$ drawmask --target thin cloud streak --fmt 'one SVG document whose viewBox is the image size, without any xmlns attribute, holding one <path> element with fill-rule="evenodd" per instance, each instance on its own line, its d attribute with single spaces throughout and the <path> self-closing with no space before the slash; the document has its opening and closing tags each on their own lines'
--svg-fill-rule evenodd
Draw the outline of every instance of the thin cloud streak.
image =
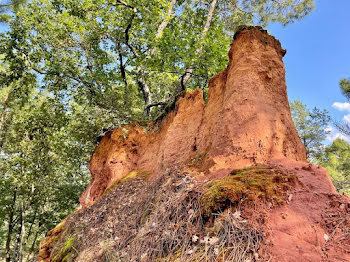
<svg viewBox="0 0 350 262">
<path fill-rule="evenodd" d="M 335 128 L 331 126 L 328 126 L 326 129 L 327 133 L 328 131 L 327 137 L 326 137 L 328 141 L 332 143 L 334 140 L 339 139 L 339 138 L 344 140 L 350 143 L 350 138 L 346 136 L 341 133 Z"/>
<path fill-rule="evenodd" d="M 343 103 L 338 102 L 334 102 L 332 105 L 332 107 L 340 111 L 345 111 L 350 112 L 350 103 L 347 102 Z"/>
</svg>

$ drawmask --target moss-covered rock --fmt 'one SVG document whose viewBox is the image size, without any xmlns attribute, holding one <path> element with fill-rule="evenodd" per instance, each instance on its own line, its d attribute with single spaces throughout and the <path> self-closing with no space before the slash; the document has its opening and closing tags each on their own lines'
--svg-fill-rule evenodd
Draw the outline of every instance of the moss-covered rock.
<svg viewBox="0 0 350 262">
<path fill-rule="evenodd" d="M 296 180 L 296 176 L 292 174 L 287 174 L 278 169 L 266 166 L 255 166 L 249 168 L 233 170 L 228 176 L 208 182 L 205 186 L 204 194 L 201 199 L 201 203 L 204 214 L 208 216 L 216 211 L 224 209 L 229 205 L 236 205 L 249 202 L 260 201 L 270 202 L 273 204 L 278 204 L 283 203 L 286 199 L 286 191 L 290 189 L 292 184 L 294 184 Z"/>
</svg>

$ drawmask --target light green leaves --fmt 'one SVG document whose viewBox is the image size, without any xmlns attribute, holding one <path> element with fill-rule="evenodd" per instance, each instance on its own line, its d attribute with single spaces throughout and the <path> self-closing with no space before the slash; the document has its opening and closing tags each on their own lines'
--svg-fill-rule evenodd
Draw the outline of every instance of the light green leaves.
<svg viewBox="0 0 350 262">
<path fill-rule="evenodd" d="M 345 140 L 341 139 L 337 139 L 333 141 L 332 145 L 328 146 L 325 151 L 325 155 L 323 159 L 321 164 L 326 168 L 330 174 L 332 180 L 339 193 L 345 193 L 350 195 L 350 145 Z"/>
<path fill-rule="evenodd" d="M 327 134 L 326 128 L 330 120 L 330 116 L 329 116 L 327 111 L 316 108 L 309 110 L 306 105 L 302 103 L 298 100 L 296 100 L 291 103 L 291 107 L 292 117 L 300 138 L 302 142 L 306 148 L 308 158 L 312 161 L 316 161 L 320 153 L 322 153 L 322 143 L 325 139 Z"/>
</svg>

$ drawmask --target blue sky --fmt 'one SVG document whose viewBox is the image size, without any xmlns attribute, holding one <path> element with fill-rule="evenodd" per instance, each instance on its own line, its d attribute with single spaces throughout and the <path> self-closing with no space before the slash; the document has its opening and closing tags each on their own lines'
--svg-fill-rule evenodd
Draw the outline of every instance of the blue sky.
<svg viewBox="0 0 350 262">
<path fill-rule="evenodd" d="M 303 19 L 285 27 L 278 24 L 274 24 L 268 27 L 269 32 L 281 41 L 283 48 L 287 49 L 287 53 L 284 59 L 286 70 L 286 75 L 289 99 L 292 100 L 297 99 L 311 107 L 316 107 L 328 110 L 333 118 L 341 121 L 346 115 L 350 120 L 350 105 L 340 91 L 338 82 L 342 78 L 350 78 L 350 0 L 316 0 L 316 9 L 308 16 Z M 329 138 L 333 139 L 340 136 L 337 131 L 333 129 Z M 339 111 L 340 107 L 343 111 Z"/>
</svg>

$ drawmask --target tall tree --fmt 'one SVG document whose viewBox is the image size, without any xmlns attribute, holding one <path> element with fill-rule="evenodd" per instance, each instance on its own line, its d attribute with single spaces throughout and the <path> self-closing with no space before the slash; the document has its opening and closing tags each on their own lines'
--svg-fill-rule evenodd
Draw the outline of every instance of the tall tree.
<svg viewBox="0 0 350 262">
<path fill-rule="evenodd" d="M 26 73 L 26 66 L 22 64 L 15 53 L 2 66 L 0 74 L 1 81 L 0 100 L 1 129 L 0 134 L 0 196 L 1 202 L 0 215 L 0 256 L 9 261 L 23 261 L 25 253 L 28 261 L 33 258 L 33 254 L 36 249 L 41 238 L 53 225 L 68 214 L 77 204 L 77 200 L 85 185 L 87 175 L 81 167 L 82 162 L 87 162 L 90 152 L 83 149 L 76 139 L 68 136 L 74 129 L 73 112 L 65 109 L 63 104 L 50 93 L 37 89 L 37 83 L 33 75 Z"/>
<path fill-rule="evenodd" d="M 330 120 L 330 116 L 326 110 L 321 110 L 315 107 L 310 111 L 307 106 L 298 100 L 294 100 L 291 104 L 291 109 L 292 117 L 300 138 L 302 142 L 305 146 L 308 159 L 312 161 L 317 161 L 319 154 L 322 154 L 323 148 L 322 142 L 326 139 L 327 131 L 326 127 L 327 127 Z"/>
<path fill-rule="evenodd" d="M 179 85 L 183 88 L 205 87 L 210 77 L 223 68 L 227 61 L 226 55 L 234 28 L 231 24 L 252 23 L 267 25 L 270 21 L 279 21 L 286 24 L 302 17 L 309 13 L 313 7 L 313 0 L 293 1 L 233 1 L 215 0 L 149 1 L 113 1 L 109 0 L 57 1 L 42 0 L 31 3 L 18 14 L 21 23 L 13 24 L 13 31 L 27 29 L 28 50 L 24 53 L 33 70 L 44 77 L 45 86 L 57 90 L 64 90 L 75 96 L 85 96 L 85 99 L 106 109 L 122 111 L 117 104 L 118 100 L 127 103 L 128 107 L 138 108 L 149 113 L 151 104 L 164 105 L 163 101 L 175 93 Z M 108 95 L 115 97 L 111 106 L 107 109 L 104 103 Z M 125 113 L 130 117 L 143 117 L 135 111 Z"/>
</svg>

